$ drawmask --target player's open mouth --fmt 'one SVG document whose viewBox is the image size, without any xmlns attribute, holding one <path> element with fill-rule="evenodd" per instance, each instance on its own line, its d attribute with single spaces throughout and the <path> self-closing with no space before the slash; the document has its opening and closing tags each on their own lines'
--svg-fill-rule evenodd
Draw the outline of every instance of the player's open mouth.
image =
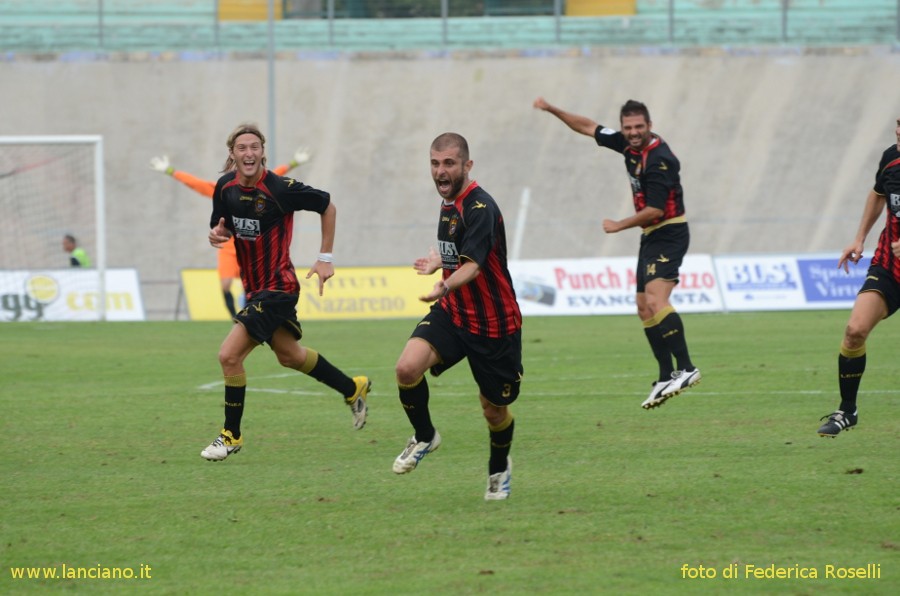
<svg viewBox="0 0 900 596">
<path fill-rule="evenodd" d="M 438 180 L 437 182 L 437 186 L 439 190 L 443 192 L 445 191 L 449 191 L 451 187 L 451 182 L 448 180 Z"/>
</svg>

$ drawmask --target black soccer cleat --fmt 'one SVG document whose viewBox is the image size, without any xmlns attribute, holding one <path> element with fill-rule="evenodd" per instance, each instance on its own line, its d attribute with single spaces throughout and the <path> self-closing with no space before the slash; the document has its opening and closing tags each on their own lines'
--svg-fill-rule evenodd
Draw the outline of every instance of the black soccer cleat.
<svg viewBox="0 0 900 596">
<path fill-rule="evenodd" d="M 850 415 L 840 410 L 838 410 L 828 416 L 824 416 L 819 420 L 823 420 L 827 418 L 827 422 L 818 429 L 818 434 L 823 437 L 835 438 L 842 430 L 848 430 L 857 424 L 858 420 L 857 411 Z"/>
</svg>

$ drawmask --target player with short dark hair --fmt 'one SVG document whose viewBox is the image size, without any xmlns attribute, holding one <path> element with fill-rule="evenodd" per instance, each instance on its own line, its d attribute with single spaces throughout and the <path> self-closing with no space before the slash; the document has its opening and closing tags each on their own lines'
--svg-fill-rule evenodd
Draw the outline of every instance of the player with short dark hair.
<svg viewBox="0 0 900 596">
<path fill-rule="evenodd" d="M 253 349 L 263 343 L 268 343 L 281 365 L 297 370 L 338 391 L 351 409 L 354 427 L 358 430 L 365 426 L 367 410 L 366 400 L 371 384 L 366 376 L 350 378 L 314 350 L 300 345 L 302 330 L 296 315 L 300 286 L 289 252 L 293 230 L 294 211 L 313 211 L 321 216 L 321 252 L 305 278 L 318 275 L 320 296 L 327 280 L 334 275 L 332 250 L 335 232 L 336 209 L 328 193 L 265 169 L 265 137 L 254 124 L 242 124 L 230 134 L 227 141 L 228 157 L 213 194 L 209 241 L 215 248 L 234 237 L 243 285 L 247 292 L 247 305 L 235 316 L 235 324 L 221 346 L 218 357 L 225 378 L 225 424 L 218 437 L 200 455 L 210 461 L 223 460 L 243 447 L 243 437 L 240 427 L 243 413 L 247 382 L 243 362 Z"/>
<path fill-rule="evenodd" d="M 234 280 L 241 278 L 233 238 L 222 245 L 218 253 L 217 269 L 226 307 L 233 320 L 237 312 L 234 299 L 231 290 Z M 173 168 L 167 155 L 151 158 L 151 168 L 172 177 L 176 180 L 200 194 L 211 199 L 214 191 L 216 182 L 203 179 L 186 172 Z M 308 162 L 311 157 L 311 151 L 307 148 L 301 147 L 296 150 L 291 162 L 281 165 L 272 170 L 277 176 L 283 176 L 292 169 L 304 163 Z"/>
<path fill-rule="evenodd" d="M 878 323 L 894 314 L 900 306 L 900 118 L 897 118 L 895 131 L 896 143 L 884 150 L 877 169 L 873 188 L 869 191 L 855 239 L 841 253 L 837 266 L 849 272 L 849 262 L 856 264 L 862 258 L 865 239 L 884 210 L 885 226 L 882 230 L 864 282 L 856 298 L 843 337 L 838 358 L 840 403 L 838 409 L 822 419 L 828 419 L 818 430 L 819 436 L 835 438 L 842 430 L 848 430 L 858 423 L 857 397 L 860 383 L 866 367 L 866 339 Z"/>
<path fill-rule="evenodd" d="M 63 236 L 62 245 L 63 249 L 69 256 L 69 263 L 71 267 L 81 267 L 86 268 L 91 266 L 90 260 L 86 252 L 83 248 L 79 247 L 76 238 L 71 234 L 67 234 Z"/>
<path fill-rule="evenodd" d="M 539 97 L 532 103 L 535 108 L 551 113 L 576 132 L 593 138 L 597 144 L 622 154 L 631 184 L 635 214 L 619 221 L 604 218 L 602 225 L 607 234 L 637 227 L 642 231 L 637 267 L 636 303 L 646 336 L 658 365 L 659 373 L 649 395 L 641 404 L 644 409 L 656 408 L 700 381 L 701 374 L 691 361 L 685 337 L 683 321 L 670 302 L 670 296 L 679 279 L 679 270 L 689 245 L 689 234 L 680 179 L 680 163 L 665 141 L 653 132 L 648 107 L 639 101 L 629 100 L 620 109 L 620 131 L 601 126 L 591 118 L 566 112 Z"/>
<path fill-rule="evenodd" d="M 473 164 L 465 138 L 456 133 L 443 133 L 431 145 L 431 175 L 442 200 L 438 228 L 439 253 L 432 248 L 428 256 L 415 260 L 414 267 L 420 275 L 429 275 L 441 268 L 443 274 L 430 293 L 420 298 L 427 303 L 435 302 L 430 311 L 414 330 L 396 364 L 399 397 L 414 431 L 405 448 L 394 461 L 393 471 L 398 474 L 410 473 L 425 456 L 440 446 L 442 438 L 432 423 L 429 410 L 429 387 L 424 372 L 437 376 L 466 358 L 479 389 L 479 398 L 489 430 L 490 450 L 485 500 L 502 500 L 509 497 L 512 465 L 509 456 L 514 430 L 514 420 L 509 407 L 518 397 L 523 373 L 521 342 L 521 315 L 508 269 L 504 221 L 498 205 L 490 195 L 468 176 Z"/>
</svg>

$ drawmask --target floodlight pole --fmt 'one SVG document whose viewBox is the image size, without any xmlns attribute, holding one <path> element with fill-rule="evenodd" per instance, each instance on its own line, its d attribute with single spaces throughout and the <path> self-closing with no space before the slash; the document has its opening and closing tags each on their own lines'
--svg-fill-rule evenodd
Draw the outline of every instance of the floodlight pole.
<svg viewBox="0 0 900 596">
<path fill-rule="evenodd" d="M 271 156 L 277 156 L 276 131 L 276 117 L 275 112 L 276 108 L 275 93 L 275 50 L 274 19 L 275 13 L 274 4 L 274 0 L 268 0 L 268 50 L 267 54 L 268 72 L 268 143 L 267 154 Z"/>
<path fill-rule="evenodd" d="M 441 10 L 442 32 L 442 43 L 445 47 L 448 42 L 448 27 L 449 5 L 449 0 L 441 0 Z"/>
</svg>

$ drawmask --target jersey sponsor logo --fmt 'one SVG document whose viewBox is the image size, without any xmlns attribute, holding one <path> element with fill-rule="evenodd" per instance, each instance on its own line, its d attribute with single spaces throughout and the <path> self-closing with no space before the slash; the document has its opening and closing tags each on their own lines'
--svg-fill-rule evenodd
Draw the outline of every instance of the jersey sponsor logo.
<svg viewBox="0 0 900 596">
<path fill-rule="evenodd" d="M 239 198 L 240 201 L 253 201 L 255 197 L 248 195 L 241 195 Z"/>
<path fill-rule="evenodd" d="M 890 208 L 894 215 L 900 215 L 900 194 L 891 193 L 889 200 L 890 200 Z"/>
<path fill-rule="evenodd" d="M 448 269 L 457 269 L 459 262 L 459 254 L 455 243 L 446 241 L 439 241 L 438 243 L 442 261 L 443 268 Z"/>
<path fill-rule="evenodd" d="M 254 239 L 260 236 L 261 232 L 261 227 L 260 220 L 256 219 L 242 218 L 232 216 L 233 223 L 237 236 L 241 238 L 249 238 Z"/>
<path fill-rule="evenodd" d="M 633 194 L 641 193 L 641 184 L 639 179 L 634 176 L 630 175 L 629 176 Z"/>
</svg>

